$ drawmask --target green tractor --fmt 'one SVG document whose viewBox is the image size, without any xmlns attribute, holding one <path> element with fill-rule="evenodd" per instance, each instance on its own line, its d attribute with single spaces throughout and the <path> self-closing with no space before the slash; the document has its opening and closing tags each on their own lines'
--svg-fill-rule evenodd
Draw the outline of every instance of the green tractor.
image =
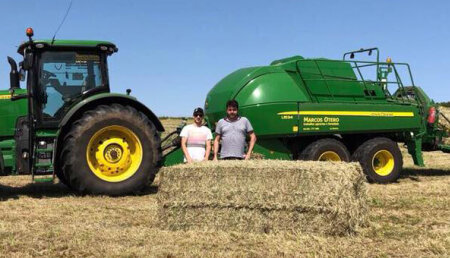
<svg viewBox="0 0 450 258">
<path fill-rule="evenodd" d="M 0 90 L 0 175 L 31 174 L 33 181 L 53 180 L 57 176 L 64 184 L 81 193 L 94 194 L 119 195 L 138 192 L 152 182 L 161 163 L 162 153 L 159 133 L 165 130 L 157 117 L 145 106 L 129 95 L 130 90 L 125 94 L 111 94 L 108 76 L 107 57 L 118 51 L 115 45 L 106 41 L 52 40 L 32 40 L 33 32 L 29 27 L 26 32 L 29 40 L 19 45 L 18 52 L 23 58 L 18 67 L 14 60 L 8 56 L 8 61 L 11 67 L 9 90 Z M 26 79 L 26 87 L 20 88 L 20 81 Z"/>
</svg>

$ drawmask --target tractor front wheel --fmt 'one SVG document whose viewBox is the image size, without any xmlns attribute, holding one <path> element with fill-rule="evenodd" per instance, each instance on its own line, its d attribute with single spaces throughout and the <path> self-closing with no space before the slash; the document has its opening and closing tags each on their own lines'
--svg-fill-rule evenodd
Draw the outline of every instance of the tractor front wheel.
<svg viewBox="0 0 450 258">
<path fill-rule="evenodd" d="M 70 186 L 80 193 L 91 194 L 120 195 L 139 192 L 146 186 L 153 181 L 159 165 L 161 157 L 160 139 L 154 126 L 144 114 L 129 106 L 115 104 L 111 105 L 102 105 L 93 110 L 87 112 L 78 120 L 74 123 L 70 131 L 64 139 L 64 145 L 61 154 L 63 176 L 68 179 Z"/>
</svg>

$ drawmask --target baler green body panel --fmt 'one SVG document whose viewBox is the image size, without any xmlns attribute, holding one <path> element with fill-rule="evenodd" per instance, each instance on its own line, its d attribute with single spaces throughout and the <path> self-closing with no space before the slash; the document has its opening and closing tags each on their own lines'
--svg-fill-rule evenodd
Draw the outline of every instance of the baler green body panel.
<svg viewBox="0 0 450 258">
<path fill-rule="evenodd" d="M 16 160 L 15 147 L 15 141 L 12 137 L 11 139 L 8 139 L 0 141 L 0 153 L 2 157 L 4 164 L 3 163 L 4 168 L 9 168 L 14 172 L 16 164 L 15 165 Z"/>
<path fill-rule="evenodd" d="M 12 101 L 11 98 L 11 93 L 7 90 L 0 90 L 0 155 L 3 157 L 0 157 L 3 161 L 2 167 L 10 171 L 15 173 L 16 161 L 16 155 L 15 148 L 16 146 L 14 136 L 16 132 L 16 124 L 19 117 L 27 116 L 28 108 L 28 103 L 27 99 L 23 99 Z M 25 94 L 27 90 L 21 89 L 16 89 L 14 94 Z"/>
<path fill-rule="evenodd" d="M 26 99 L 22 99 L 14 101 L 11 101 L 11 93 L 7 90 L 0 90 L 0 137 L 13 137 L 15 132 L 17 118 L 22 116 L 26 116 L 28 111 L 28 103 Z M 15 94 L 25 94 L 27 90 L 21 89 L 15 90 Z"/>
<path fill-rule="evenodd" d="M 421 117 L 418 113 L 418 109 L 413 106 L 406 106 L 387 104 L 368 104 L 332 103 L 327 104 L 319 103 L 300 103 L 298 115 L 299 123 L 299 133 L 309 134 L 319 132 L 324 132 L 329 133 L 333 132 L 344 133 L 367 133 L 401 131 L 405 130 L 412 131 L 419 131 L 421 126 Z M 281 117 L 287 112 L 279 112 Z M 295 115 L 291 118 L 295 119 Z"/>
<path fill-rule="evenodd" d="M 287 73 L 281 72 L 275 72 L 262 75 L 252 80 L 239 91 L 235 98 L 240 104 L 240 110 L 243 115 L 250 117 L 254 120 L 259 122 L 253 124 L 255 131 L 262 135 L 283 135 L 292 133 L 293 128 L 298 127 L 298 120 L 294 119 L 280 119 L 277 110 L 289 110 L 298 111 L 298 101 L 311 101 L 303 88 L 299 87 L 291 77 Z M 221 108 L 223 113 L 225 107 Z"/>
</svg>

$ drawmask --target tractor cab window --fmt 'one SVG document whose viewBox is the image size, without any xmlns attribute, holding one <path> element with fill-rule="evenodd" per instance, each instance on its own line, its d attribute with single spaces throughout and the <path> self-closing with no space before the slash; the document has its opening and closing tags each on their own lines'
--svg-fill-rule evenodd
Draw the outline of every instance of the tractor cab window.
<svg viewBox="0 0 450 258">
<path fill-rule="evenodd" d="M 105 85 L 102 70 L 104 69 L 101 55 L 96 53 L 64 52 L 42 52 L 40 60 L 38 90 L 42 104 L 43 119 L 53 118 L 60 119 L 64 113 L 64 108 L 68 106 L 73 100 L 84 92 Z"/>
</svg>

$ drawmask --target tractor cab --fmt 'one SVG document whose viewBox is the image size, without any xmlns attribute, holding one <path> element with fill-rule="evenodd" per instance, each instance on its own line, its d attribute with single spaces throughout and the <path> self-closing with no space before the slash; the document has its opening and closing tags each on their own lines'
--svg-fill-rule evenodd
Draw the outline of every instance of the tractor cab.
<svg viewBox="0 0 450 258">
<path fill-rule="evenodd" d="M 24 60 L 20 64 L 20 71 L 14 71 L 13 65 L 11 73 L 11 100 L 31 97 L 29 102 L 31 106 L 32 114 L 38 128 L 56 128 L 64 116 L 73 105 L 91 95 L 102 92 L 110 92 L 107 68 L 107 56 L 112 54 L 118 50 L 114 44 L 104 41 L 58 40 L 31 40 L 32 30 L 26 30 L 30 40 L 21 44 L 18 49 L 18 53 L 24 56 Z M 15 73 L 23 81 L 27 77 L 26 94 L 16 94 L 16 90 L 19 88 L 18 79 L 13 77 Z"/>
</svg>

